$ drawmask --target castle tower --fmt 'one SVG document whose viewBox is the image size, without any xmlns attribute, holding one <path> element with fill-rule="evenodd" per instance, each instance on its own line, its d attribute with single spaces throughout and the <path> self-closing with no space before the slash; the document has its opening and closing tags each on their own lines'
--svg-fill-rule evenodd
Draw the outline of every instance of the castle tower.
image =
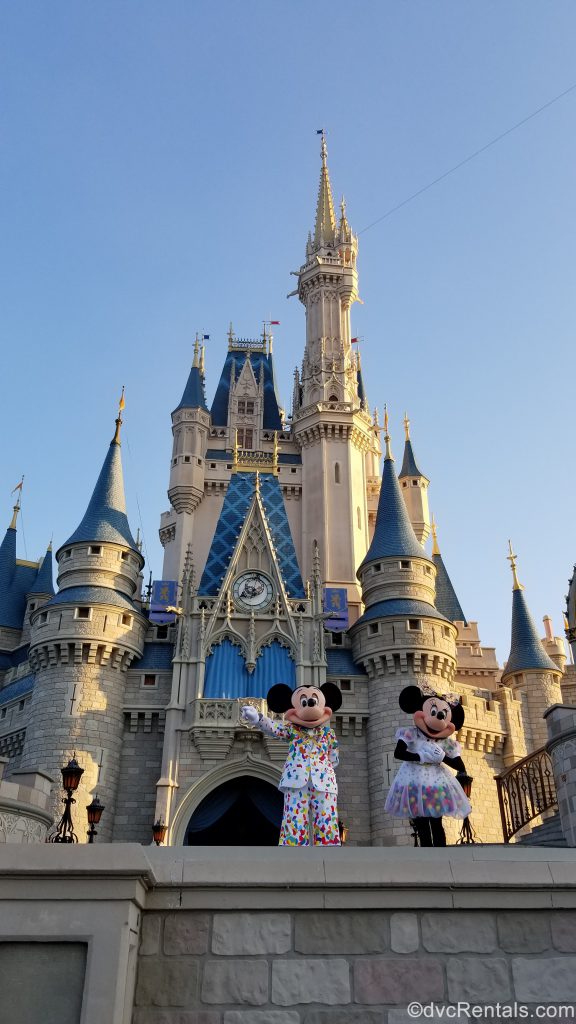
<svg viewBox="0 0 576 1024">
<path fill-rule="evenodd" d="M 106 808 L 98 833 L 102 840 L 112 839 L 124 719 L 124 692 L 126 672 L 133 659 L 142 655 L 147 621 L 133 601 L 144 562 L 131 533 L 126 513 L 120 446 L 121 417 L 119 413 L 115 433 L 82 522 L 56 554 L 58 566 L 58 593 L 31 613 L 30 663 L 36 677 L 21 769 L 45 770 L 54 775 L 74 755 L 85 770 L 76 797 L 78 809 L 74 819 L 79 840 L 85 840 L 84 808 L 96 793 Z"/>
<path fill-rule="evenodd" d="M 14 606 L 13 593 L 13 583 L 16 566 L 16 528 L 19 503 L 14 506 L 11 522 L 0 545 L 0 647 L 9 650 L 16 646 L 20 638 L 21 621 Z"/>
<path fill-rule="evenodd" d="M 360 612 L 360 596 L 355 573 L 369 545 L 366 456 L 374 447 L 373 423 L 368 411 L 358 361 L 352 349 L 350 309 L 359 296 L 356 263 L 358 243 L 349 225 L 343 200 L 340 219 L 336 223 L 327 160 L 326 140 L 322 136 L 320 181 L 314 235 L 309 235 L 305 263 L 298 272 L 298 295 L 306 310 L 306 342 L 301 374 L 297 376 L 293 416 L 294 436 L 302 450 L 302 488 L 304 493 L 302 535 L 303 571 L 305 578 L 311 574 L 310 554 L 316 541 L 326 585 L 347 588 L 352 620 Z"/>
<path fill-rule="evenodd" d="M 405 444 L 403 462 L 399 477 L 403 496 L 415 534 L 419 542 L 423 545 L 430 533 L 430 516 L 428 498 L 429 479 L 423 475 L 417 466 L 410 437 L 410 422 L 406 413 L 404 420 L 405 432 Z"/>
<path fill-rule="evenodd" d="M 172 413 L 172 430 L 173 438 L 168 495 L 174 512 L 169 526 L 160 528 L 160 538 L 165 548 L 164 568 L 163 573 L 164 579 L 180 580 L 187 548 L 192 539 L 194 524 L 194 514 L 204 496 L 205 484 L 205 461 L 210 423 L 210 417 L 205 396 L 203 357 L 197 336 L 195 341 L 193 363 L 180 403 Z"/>
<path fill-rule="evenodd" d="M 439 694 L 450 690 L 456 667 L 456 627 L 434 606 L 436 568 L 417 539 L 408 515 L 394 467 L 386 414 L 385 421 L 385 456 L 375 532 L 370 548 L 358 570 L 366 611 L 350 630 L 354 660 L 363 665 L 369 677 L 368 768 L 372 837 L 372 845 L 395 845 L 410 842 L 407 824 L 384 813 L 384 804 L 387 791 L 398 766 L 394 761 L 395 731 L 403 723 L 397 696 L 406 685 L 428 682 Z"/>
<path fill-rule="evenodd" d="M 538 749 L 547 743 L 547 728 L 543 715 L 547 708 L 556 703 L 563 703 L 560 684 L 562 672 L 546 652 L 539 636 L 525 599 L 522 586 L 518 580 L 515 555 L 510 542 L 510 559 L 513 578 L 513 590 L 511 648 L 502 676 L 502 684 L 510 687 L 515 697 L 524 703 L 526 712 L 526 724 L 530 734 L 526 738 L 526 745 L 529 752 Z"/>
<path fill-rule="evenodd" d="M 44 606 L 55 594 L 53 582 L 53 572 L 52 543 L 50 543 L 39 567 L 37 577 L 26 596 L 26 609 L 23 626 L 22 638 L 23 642 L 29 641 L 30 637 L 31 616 L 34 611 Z"/>
</svg>

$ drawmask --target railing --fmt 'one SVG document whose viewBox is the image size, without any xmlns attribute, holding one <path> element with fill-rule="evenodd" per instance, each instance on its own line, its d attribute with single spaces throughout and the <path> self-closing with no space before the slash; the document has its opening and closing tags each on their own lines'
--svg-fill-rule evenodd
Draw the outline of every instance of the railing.
<svg viewBox="0 0 576 1024">
<path fill-rule="evenodd" d="M 506 844 L 521 829 L 542 813 L 557 806 L 557 796 L 551 760 L 546 748 L 542 747 L 521 760 L 499 775 L 495 777 L 497 787 L 504 840 Z"/>
</svg>

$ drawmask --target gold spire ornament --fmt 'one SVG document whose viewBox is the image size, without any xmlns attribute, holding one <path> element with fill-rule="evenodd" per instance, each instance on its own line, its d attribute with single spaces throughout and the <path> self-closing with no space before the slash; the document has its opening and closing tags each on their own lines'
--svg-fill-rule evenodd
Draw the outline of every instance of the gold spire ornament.
<svg viewBox="0 0 576 1024">
<path fill-rule="evenodd" d="M 510 561 L 513 578 L 513 590 L 515 591 L 524 589 L 518 580 L 516 564 L 517 555 L 513 551 L 511 540 L 508 541 L 510 554 L 506 557 Z"/>
<path fill-rule="evenodd" d="M 440 550 L 438 545 L 437 536 L 437 529 L 436 522 L 433 516 L 431 526 L 431 531 L 433 540 L 432 549 L 432 555 L 440 555 Z"/>
<path fill-rule="evenodd" d="M 194 346 L 193 367 L 199 368 L 199 343 L 198 332 L 196 332 L 196 336 Z"/>
<path fill-rule="evenodd" d="M 405 412 L 404 422 L 405 434 L 405 440 L 408 441 L 410 440 L 410 421 L 407 412 Z"/>
<path fill-rule="evenodd" d="M 116 427 L 113 443 L 120 444 L 120 429 L 123 422 L 121 414 L 125 407 L 125 388 L 126 387 L 122 386 L 122 390 L 119 402 L 118 415 L 115 421 Z"/>
<path fill-rule="evenodd" d="M 21 480 L 11 492 L 13 494 L 17 491 L 17 497 L 15 505 L 13 507 L 13 513 L 9 529 L 16 529 L 17 518 L 21 505 L 21 500 L 24 478 L 23 474 Z"/>
<path fill-rule="evenodd" d="M 392 460 L 393 462 L 393 457 L 391 451 L 389 428 L 389 420 L 387 406 L 386 404 L 384 407 L 384 430 L 385 452 L 385 460 Z"/>
</svg>

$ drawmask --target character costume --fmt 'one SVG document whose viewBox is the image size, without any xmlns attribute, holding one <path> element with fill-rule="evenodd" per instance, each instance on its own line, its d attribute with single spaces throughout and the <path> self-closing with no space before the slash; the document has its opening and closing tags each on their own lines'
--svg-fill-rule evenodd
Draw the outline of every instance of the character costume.
<svg viewBox="0 0 576 1024">
<path fill-rule="evenodd" d="M 275 721 L 257 712 L 255 708 L 247 706 L 242 709 L 242 718 L 270 736 L 288 741 L 289 749 L 278 788 L 284 795 L 284 809 L 279 844 L 283 846 L 307 846 L 310 842 L 310 821 L 312 825 L 313 845 L 340 845 L 337 805 L 337 783 L 334 769 L 339 763 L 338 744 L 335 734 L 329 723 L 330 714 L 341 705 L 341 693 L 334 684 L 325 684 L 323 688 L 301 687 L 294 691 L 282 684 L 278 684 L 269 691 L 267 699 L 270 710 L 287 712 L 285 722 Z M 301 724 L 300 715 L 304 715 L 309 724 Z M 326 707 L 326 696 L 330 701 L 330 708 Z"/>
</svg>

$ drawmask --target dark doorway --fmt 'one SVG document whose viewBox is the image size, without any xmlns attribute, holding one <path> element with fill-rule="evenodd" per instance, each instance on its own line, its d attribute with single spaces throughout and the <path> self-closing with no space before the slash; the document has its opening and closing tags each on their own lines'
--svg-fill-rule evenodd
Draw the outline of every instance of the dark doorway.
<svg viewBox="0 0 576 1024">
<path fill-rule="evenodd" d="M 185 845 L 206 846 L 277 846 L 283 810 L 283 796 L 273 785 L 252 776 L 241 776 L 219 786 L 204 798 L 192 816 L 186 832 Z"/>
</svg>

